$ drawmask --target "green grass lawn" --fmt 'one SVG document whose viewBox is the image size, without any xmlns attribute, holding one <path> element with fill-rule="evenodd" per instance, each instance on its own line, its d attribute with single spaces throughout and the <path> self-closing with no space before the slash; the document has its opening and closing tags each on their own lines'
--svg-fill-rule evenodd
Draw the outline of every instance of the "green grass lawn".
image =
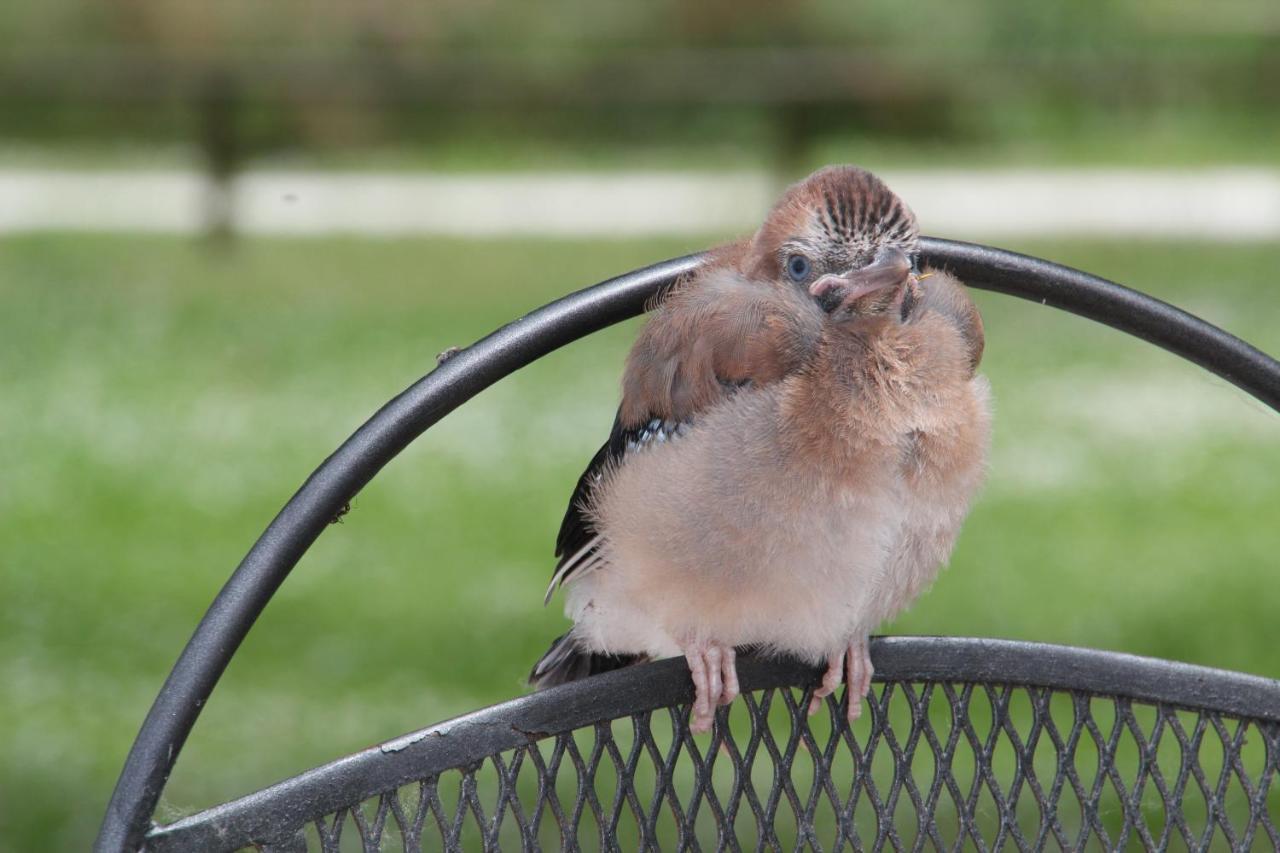
<svg viewBox="0 0 1280 853">
<path fill-rule="evenodd" d="M 182 239 L 60 236 L 0 240 L 0 837 L 0 849 L 82 849 L 92 837 L 124 755 L 162 679 L 211 598 L 264 526 L 313 468 L 379 405 L 432 367 L 437 351 L 469 342 L 559 293 L 707 242 L 251 241 L 223 255 Z M 1280 418 L 1225 383 L 1148 345 L 1034 304 L 981 294 L 997 413 L 991 476 L 947 572 L 891 632 L 1000 636 L 1095 646 L 1280 676 L 1276 521 L 1280 514 Z M 223 679 L 182 756 L 164 800 L 163 815 L 175 816 L 251 790 L 351 750 L 519 693 L 529 665 L 565 624 L 557 605 L 540 607 L 554 535 L 570 486 L 612 419 L 619 365 L 635 326 L 627 324 L 562 351 L 491 389 L 423 437 L 360 495 L 344 524 L 330 528 L 277 595 Z M 1280 352 L 1280 299 L 1273 282 L 1280 246 L 1033 243 L 1016 247 L 1101 273 L 1174 302 L 1273 352 Z"/>
</svg>

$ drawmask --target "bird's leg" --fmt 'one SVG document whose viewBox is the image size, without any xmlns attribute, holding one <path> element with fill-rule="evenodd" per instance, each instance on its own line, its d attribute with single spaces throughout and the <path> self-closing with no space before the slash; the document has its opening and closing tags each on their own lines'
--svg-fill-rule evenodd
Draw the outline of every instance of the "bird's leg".
<svg viewBox="0 0 1280 853">
<path fill-rule="evenodd" d="M 728 704 L 738 695 L 739 689 L 736 667 L 736 654 L 733 647 L 704 641 L 694 641 L 684 646 L 684 652 L 695 688 L 695 696 L 689 728 L 695 733 L 710 731 L 716 705 Z"/>
<path fill-rule="evenodd" d="M 870 657 L 868 638 L 864 636 L 850 643 L 846 656 L 847 672 L 847 688 L 846 692 L 848 720 L 851 724 L 860 717 L 862 709 L 862 699 L 868 695 L 874 668 Z"/>
<path fill-rule="evenodd" d="M 719 701 L 720 705 L 729 705 L 740 693 L 736 665 L 736 649 L 732 646 L 725 646 L 722 655 L 722 676 L 723 686 Z"/>
<path fill-rule="evenodd" d="M 833 693 L 840 683 L 844 674 L 845 662 L 845 650 L 841 651 L 828 657 L 827 669 L 823 676 L 820 684 L 814 691 L 808 707 L 808 715 L 813 716 L 821 706 L 823 698 Z"/>
</svg>

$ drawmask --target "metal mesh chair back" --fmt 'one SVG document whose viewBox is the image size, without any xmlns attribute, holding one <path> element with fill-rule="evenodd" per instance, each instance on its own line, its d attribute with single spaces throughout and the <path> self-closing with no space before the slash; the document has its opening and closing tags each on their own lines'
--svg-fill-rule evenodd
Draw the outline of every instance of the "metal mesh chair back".
<svg viewBox="0 0 1280 853">
<path fill-rule="evenodd" d="M 851 728 L 835 696 L 812 718 L 805 713 L 816 672 L 794 664 L 750 662 L 743 675 L 759 687 L 720 712 L 711 736 L 690 735 L 687 703 L 655 704 L 655 699 L 687 699 L 687 675 L 677 660 L 612 674 L 510 703 L 400 739 L 257 795 L 176 824 L 151 838 L 157 851 L 255 842 L 271 850 L 809 850 L 1276 849 L 1280 843 L 1280 685 L 1259 679 L 1113 654 L 1030 644 L 894 637 L 875 646 L 892 675 L 874 688 L 863 716 Z M 994 662 L 1018 679 L 1038 670 L 1042 684 L 968 680 Z M 321 802 L 338 775 L 365 780 L 341 799 Z M 1234 710 L 1205 708 L 1205 699 L 1224 691 L 1235 697 Z M 567 728 L 549 731 L 529 727 L 554 725 L 557 706 Z"/>
</svg>

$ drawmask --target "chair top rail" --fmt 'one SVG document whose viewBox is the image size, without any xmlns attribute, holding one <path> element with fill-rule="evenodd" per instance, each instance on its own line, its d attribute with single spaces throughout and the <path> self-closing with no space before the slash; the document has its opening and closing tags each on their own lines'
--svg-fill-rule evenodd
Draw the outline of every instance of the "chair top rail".
<svg viewBox="0 0 1280 853">
<path fill-rule="evenodd" d="M 301 824 L 388 791 L 547 737 L 644 712 L 691 703 L 694 691 L 681 658 L 623 669 L 522 697 L 413 732 L 332 762 L 252 794 L 156 829 L 146 838 L 149 851 L 233 848 L 295 832 Z M 1243 718 L 1280 722 L 1280 681 L 1186 664 L 1105 651 L 1008 640 L 938 637 L 881 637 L 871 641 L 877 681 L 967 683 L 1024 686 L 1127 699 L 1189 710 L 1217 712 Z M 743 692 L 781 687 L 811 687 L 818 681 L 822 670 L 793 660 L 743 657 L 738 664 Z"/>
<path fill-rule="evenodd" d="M 442 364 L 382 407 L 317 468 L 265 530 L 210 605 L 168 676 L 141 727 L 115 787 L 94 849 L 101 851 L 135 850 L 146 836 L 159 797 L 189 733 L 229 661 L 281 583 L 336 514 L 407 445 L 450 412 L 503 377 L 570 342 L 641 313 L 650 300 L 697 267 L 703 256 L 697 253 L 632 271 L 556 300 L 495 331 Z M 1208 369 L 1280 412 L 1280 362 L 1226 332 L 1167 303 L 1099 277 L 1047 261 L 991 247 L 924 237 L 921 242 L 924 264 L 953 271 L 970 286 L 1009 294 L 1071 312 L 1146 340 Z"/>
</svg>

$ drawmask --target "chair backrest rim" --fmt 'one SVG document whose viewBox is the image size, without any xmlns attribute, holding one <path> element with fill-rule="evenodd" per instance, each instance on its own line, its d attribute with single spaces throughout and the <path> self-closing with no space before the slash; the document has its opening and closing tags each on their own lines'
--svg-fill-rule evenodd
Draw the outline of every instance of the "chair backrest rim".
<svg viewBox="0 0 1280 853">
<path fill-rule="evenodd" d="M 697 267 L 704 255 L 693 254 L 640 269 L 565 296 L 505 326 L 445 362 L 382 407 L 318 467 L 265 530 L 210 605 L 164 683 L 133 744 L 111 798 L 94 849 L 101 851 L 134 850 L 141 845 L 169 774 L 206 701 L 241 642 L 285 578 L 335 515 L 401 450 L 455 408 L 505 376 L 564 345 L 641 312 L 650 300 Z M 950 270 L 970 286 L 1014 295 L 1098 321 L 1157 345 L 1208 369 L 1280 412 L 1280 362 L 1217 327 L 1160 300 L 1093 275 L 1044 260 L 991 247 L 934 238 L 921 239 L 923 263 Z"/>
<path fill-rule="evenodd" d="M 147 837 L 148 851 L 237 848 L 256 842 L 284 842 L 299 829 L 299 815 L 318 817 L 449 770 L 476 764 L 492 755 L 518 748 L 536 740 L 657 709 L 690 703 L 693 689 L 683 659 L 670 659 L 604 674 L 518 698 L 413 732 L 329 763 L 249 795 L 154 829 Z M 1112 697 L 1187 710 L 1223 713 L 1243 718 L 1280 722 L 1280 681 L 1211 668 L 1113 652 L 1020 641 L 975 638 L 898 636 L 873 638 L 871 649 L 879 682 L 1009 685 Z M 822 670 L 793 660 L 742 657 L 738 666 L 743 693 L 782 687 L 813 687 Z M 712 750 L 722 733 L 713 735 L 706 748 Z"/>
</svg>

